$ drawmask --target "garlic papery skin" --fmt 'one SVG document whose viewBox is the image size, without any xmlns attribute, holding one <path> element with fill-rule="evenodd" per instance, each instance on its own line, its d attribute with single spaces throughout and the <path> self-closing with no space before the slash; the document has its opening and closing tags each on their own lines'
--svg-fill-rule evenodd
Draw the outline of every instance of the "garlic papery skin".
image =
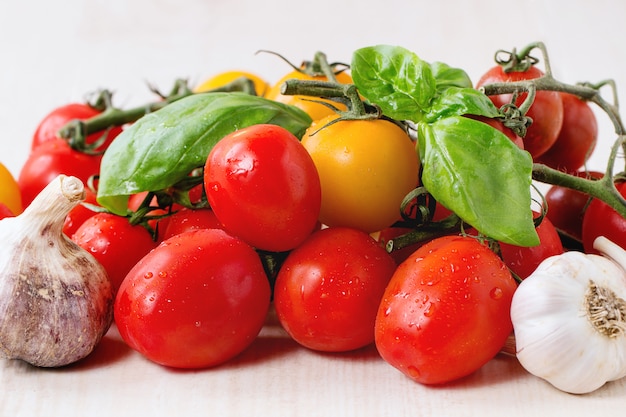
<svg viewBox="0 0 626 417">
<path fill-rule="evenodd" d="M 523 367 L 532 374 L 544 379 L 560 390 L 574 394 L 582 394 L 594 391 L 606 383 L 626 376 L 626 272 L 624 266 L 604 256 L 572 252 L 566 252 L 543 261 L 531 275 L 521 282 L 513 297 L 511 308 L 511 314 L 516 344 L 516 356 Z M 612 252 L 625 254 L 623 249 L 604 238 L 597 238 L 602 240 L 605 249 L 610 246 Z"/>
<path fill-rule="evenodd" d="M 0 219 L 0 356 L 10 359 L 20 359 L 38 367 L 60 367 L 77 361 L 90 354 L 109 328 L 113 319 L 113 294 L 110 282 L 104 269 L 93 256 L 65 236 L 62 229 L 66 217 L 70 210 L 84 198 L 84 185 L 78 178 L 60 175 L 47 186 L 18 217 Z"/>
</svg>

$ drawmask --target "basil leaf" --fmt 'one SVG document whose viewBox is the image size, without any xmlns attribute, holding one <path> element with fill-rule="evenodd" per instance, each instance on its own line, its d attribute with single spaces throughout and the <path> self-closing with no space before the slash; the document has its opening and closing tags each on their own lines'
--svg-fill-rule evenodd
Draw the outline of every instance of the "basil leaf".
<svg viewBox="0 0 626 417">
<path fill-rule="evenodd" d="M 432 124 L 420 123 L 418 127 L 419 146 L 423 164 L 423 184 L 435 198 L 480 232 L 499 241 L 520 246 L 533 246 L 540 243 L 534 227 L 531 206 L 531 182 L 532 160 L 529 154 L 516 146 L 503 134 L 485 123 L 459 116 L 452 116 L 438 120 Z"/>
<path fill-rule="evenodd" d="M 445 63 L 437 62 L 433 62 L 431 65 L 431 69 L 436 82 L 438 92 L 444 90 L 449 87 L 472 88 L 473 86 L 471 80 L 465 71 L 461 69 L 451 67 Z"/>
<path fill-rule="evenodd" d="M 379 106 L 386 116 L 400 120 L 407 120 L 418 121 L 424 111 L 428 106 L 436 91 L 436 83 L 431 71 L 430 65 L 405 48 L 385 45 L 357 49 L 353 55 L 351 65 L 351 73 L 353 80 L 361 95 L 371 102 Z"/>
<path fill-rule="evenodd" d="M 479 115 L 493 118 L 499 114 L 498 109 L 488 97 L 483 93 L 473 88 L 469 88 L 449 87 L 436 96 L 432 102 L 425 117 L 425 121 L 432 122 L 441 118 L 453 116 L 458 116 L 466 114 Z"/>
<path fill-rule="evenodd" d="M 282 126 L 300 138 L 311 123 L 311 118 L 300 109 L 260 97 L 239 92 L 194 94 L 176 101 L 153 113 L 147 114 L 122 132 L 112 143 L 103 156 L 98 186 L 98 203 L 116 214 L 125 214 L 129 195 L 143 191 L 156 191 L 166 189 L 186 177 L 194 169 L 203 166 L 212 147 L 222 138 L 233 131 L 255 124 L 268 123 Z"/>
</svg>

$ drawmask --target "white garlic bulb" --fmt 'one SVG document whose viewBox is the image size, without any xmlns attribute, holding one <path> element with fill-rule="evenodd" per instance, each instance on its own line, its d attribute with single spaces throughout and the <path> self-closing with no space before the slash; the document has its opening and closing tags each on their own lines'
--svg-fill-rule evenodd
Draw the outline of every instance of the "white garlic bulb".
<svg viewBox="0 0 626 417">
<path fill-rule="evenodd" d="M 110 282 L 104 268 L 87 252 L 64 235 L 62 229 L 66 214 L 84 198 L 84 185 L 78 178 L 61 175 L 51 182 L 18 217 L 0 219 L 0 356 L 11 359 L 20 359 L 39 367 L 59 367 L 78 361 L 92 352 L 112 323 L 113 296 Z"/>
<path fill-rule="evenodd" d="M 568 393 L 581 394 L 594 391 L 606 383 L 626 376 L 626 251 L 603 237 L 599 237 L 594 244 L 597 250 L 607 256 L 570 252 L 548 258 L 527 278 L 521 283 L 513 297 L 511 312 L 516 344 L 516 356 L 524 368 L 531 373 L 546 380 L 559 389 Z"/>
</svg>

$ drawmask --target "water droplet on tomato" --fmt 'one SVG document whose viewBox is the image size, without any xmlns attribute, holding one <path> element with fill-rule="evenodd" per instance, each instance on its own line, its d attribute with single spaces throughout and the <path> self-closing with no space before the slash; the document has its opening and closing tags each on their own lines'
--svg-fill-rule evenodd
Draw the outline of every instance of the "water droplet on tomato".
<svg viewBox="0 0 626 417">
<path fill-rule="evenodd" d="M 201 321 L 196 321 L 195 324 L 196 327 L 200 327 L 201 325 Z"/>
<path fill-rule="evenodd" d="M 502 289 L 498 287 L 494 287 L 490 292 L 490 297 L 495 300 L 498 300 L 502 298 L 503 296 L 503 291 Z"/>
<path fill-rule="evenodd" d="M 145 278 L 143 279 L 149 279 L 153 278 L 153 273 L 151 272 L 146 272 L 143 277 Z"/>
<path fill-rule="evenodd" d="M 433 303 L 429 302 L 426 305 L 426 309 L 425 309 L 423 314 L 427 317 L 431 317 L 434 313 L 434 310 Z"/>
<path fill-rule="evenodd" d="M 166 278 L 167 276 L 167 272 L 163 271 L 160 271 L 159 274 L 158 274 L 160 278 Z"/>
<path fill-rule="evenodd" d="M 392 310 L 391 307 L 389 307 L 385 310 L 384 315 L 385 317 L 389 316 Z"/>
<path fill-rule="evenodd" d="M 407 372 L 409 377 L 414 379 L 418 379 L 420 376 L 420 372 L 418 368 L 412 365 L 407 368 Z"/>
</svg>

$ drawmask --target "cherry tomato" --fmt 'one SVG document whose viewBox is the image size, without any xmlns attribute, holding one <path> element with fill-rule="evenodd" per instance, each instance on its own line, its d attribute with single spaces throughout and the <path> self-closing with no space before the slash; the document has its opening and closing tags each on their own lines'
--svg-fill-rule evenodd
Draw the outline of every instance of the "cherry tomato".
<svg viewBox="0 0 626 417">
<path fill-rule="evenodd" d="M 3 203 L 0 202 L 0 219 L 2 219 L 8 217 L 14 217 L 14 213 Z"/>
<path fill-rule="evenodd" d="M 274 303 L 279 321 L 292 338 L 302 345 L 313 350 L 338 352 L 352 350 L 371 344 L 374 340 L 374 321 L 383 292 L 395 269 L 395 263 L 386 251 L 378 245 L 372 237 L 359 230 L 339 227 L 324 229 L 313 234 L 305 242 L 290 253 L 282 265 L 276 279 L 274 294 Z"/>
<path fill-rule="evenodd" d="M 252 343 L 262 327 L 270 305 L 270 287 L 258 254 L 249 245 L 219 229 L 198 229 L 177 235 L 165 241 L 138 262 L 124 280 L 117 294 L 114 311 L 116 324 L 123 339 L 131 347 L 152 361 L 167 366 L 181 368 L 203 368 L 218 365 L 237 355 Z"/>
<path fill-rule="evenodd" d="M 564 115 L 563 104 L 560 93 L 553 91 L 538 91 L 532 104 L 527 114 L 533 121 L 529 127 L 523 139 L 525 149 L 535 158 L 546 152 L 555 142 L 560 132 Z M 500 82 L 512 82 L 538 78 L 544 75 L 542 71 L 534 66 L 524 72 L 511 72 L 505 73 L 501 66 L 495 66 L 485 73 L 477 83 L 477 87 Z M 512 94 L 491 95 L 489 97 L 498 108 L 512 101 Z M 515 104 L 520 107 L 528 93 L 520 93 Z"/>
<path fill-rule="evenodd" d="M 22 199 L 20 189 L 18 183 L 6 166 L 0 163 L 0 203 L 4 204 L 13 214 L 17 215 L 21 213 L 23 208 L 22 203 Z"/>
<path fill-rule="evenodd" d="M 420 162 L 414 144 L 404 130 L 393 123 L 385 120 L 361 120 L 341 121 L 329 124 L 338 116 L 334 115 L 312 124 L 303 137 L 301 142 L 311 155 L 319 174 L 322 190 L 320 221 L 329 226 L 343 226 L 356 228 L 371 233 L 388 227 L 401 218 L 400 213 L 401 202 L 407 194 L 417 186 Z"/>
<path fill-rule="evenodd" d="M 101 114 L 101 111 L 87 104 L 79 103 L 71 103 L 59 107 L 53 110 L 42 119 L 36 129 L 31 142 L 31 149 L 33 150 L 43 143 L 48 141 L 52 141 L 58 139 L 57 132 L 64 126 L 71 121 L 76 120 L 86 120 Z M 96 149 L 101 151 L 105 150 L 117 135 L 123 131 L 121 127 L 115 126 L 106 131 L 96 132 L 87 136 L 86 141 L 87 144 L 92 144 L 98 140 L 105 134 L 106 138 L 103 144 Z"/>
<path fill-rule="evenodd" d="M 537 162 L 542 163 L 552 168 L 572 173 L 582 168 L 594 150 L 597 142 L 598 127 L 595 115 L 588 103 L 573 95 L 565 93 L 560 93 L 563 103 L 564 115 L 563 124 L 556 141 L 549 149 L 538 158 Z"/>
<path fill-rule="evenodd" d="M 212 210 L 204 208 L 202 209 L 198 209 L 182 208 L 169 216 L 166 227 L 163 233 L 163 239 L 167 239 L 173 236 L 186 231 L 204 228 L 205 229 L 223 229 L 223 225 L 219 221 Z"/>
<path fill-rule="evenodd" d="M 43 143 L 33 150 L 24 164 L 18 178 L 23 206 L 27 207 L 37 194 L 51 181 L 61 174 L 74 176 L 87 183 L 90 177 L 99 174 L 101 156 L 95 155 L 90 155 L 72 149 L 65 140 L 55 139 Z"/>
<path fill-rule="evenodd" d="M 225 86 L 239 78 L 245 77 L 252 81 L 255 87 L 255 91 L 258 96 L 264 96 L 269 88 L 269 84 L 259 76 L 247 71 L 231 70 L 233 71 L 227 71 L 216 74 L 202 82 L 195 90 L 197 92 L 204 92 Z"/>
<path fill-rule="evenodd" d="M 573 239 L 580 242 L 582 241 L 582 225 L 584 213 L 590 198 L 587 194 L 569 188 L 553 185 L 548 190 L 545 195 L 546 204 L 548 208 L 547 217 L 560 232 Z M 604 174 L 596 171 L 585 172 L 579 171 L 573 174 L 582 177 L 589 177 L 598 179 L 602 178 Z"/>
<path fill-rule="evenodd" d="M 241 129 L 221 139 L 212 149 L 206 162 L 204 173 L 204 183 L 208 201 L 216 216 L 226 229 L 258 249 L 280 252 L 292 249 L 304 241 L 316 226 L 320 208 L 321 193 L 319 177 L 311 157 L 295 136 L 285 129 L 275 125 L 260 124 Z"/>
<path fill-rule="evenodd" d="M 67 215 L 64 223 L 63 230 L 66 236 L 71 237 L 82 224 L 89 218 L 97 213 L 93 210 L 82 204 L 79 204 L 72 209 Z M 90 187 L 85 187 L 85 198 L 83 202 L 84 203 L 96 206 L 98 205 L 96 198 L 96 194 Z"/>
<path fill-rule="evenodd" d="M 556 229 L 548 217 L 544 217 L 539 225 L 536 229 L 540 241 L 539 245 L 531 247 L 525 247 L 517 246 L 500 242 L 501 256 L 506 264 L 516 275 L 522 279 L 527 278 L 537 267 L 542 261 L 548 257 L 561 254 L 564 252 L 563 244 Z M 534 216 L 535 218 L 539 217 L 539 213 L 535 211 Z"/>
<path fill-rule="evenodd" d="M 604 236 L 623 248 L 626 248 L 626 219 L 602 201 L 597 199 L 593 199 L 588 206 L 583 217 L 582 228 L 582 238 L 584 251 L 587 253 L 599 253 L 593 247 L 594 240 L 599 236 Z M 626 182 L 616 183 L 616 187 L 620 194 L 626 198 Z"/>
<path fill-rule="evenodd" d="M 295 106 L 306 112 L 310 116 L 313 121 L 319 120 L 325 117 L 336 113 L 333 109 L 319 102 L 330 104 L 342 111 L 348 110 L 346 106 L 340 103 L 329 100 L 311 96 L 289 95 L 285 95 L 281 94 L 281 87 L 288 79 L 307 80 L 328 81 L 327 77 L 323 76 L 313 76 L 309 75 L 304 72 L 294 70 L 284 76 L 269 89 L 266 95 L 266 98 Z M 336 74 L 337 82 L 343 84 L 352 84 L 352 78 L 346 71 Z"/>
<path fill-rule="evenodd" d="M 377 314 L 375 328 L 375 340 L 377 348 L 383 359 L 412 379 L 423 384 L 441 384 L 469 375 L 481 367 L 499 352 L 512 330 L 509 311 L 516 284 L 506 266 L 496 254 L 472 237 L 446 236 L 431 241 L 420 248 L 397 268 L 386 290 Z"/>
<path fill-rule="evenodd" d="M 140 225 L 132 225 L 127 218 L 110 213 L 97 213 L 86 219 L 71 237 L 73 241 L 90 253 L 100 262 L 108 274 L 114 293 L 118 289 L 127 274 L 135 264 L 156 246 L 149 231 Z"/>
</svg>

